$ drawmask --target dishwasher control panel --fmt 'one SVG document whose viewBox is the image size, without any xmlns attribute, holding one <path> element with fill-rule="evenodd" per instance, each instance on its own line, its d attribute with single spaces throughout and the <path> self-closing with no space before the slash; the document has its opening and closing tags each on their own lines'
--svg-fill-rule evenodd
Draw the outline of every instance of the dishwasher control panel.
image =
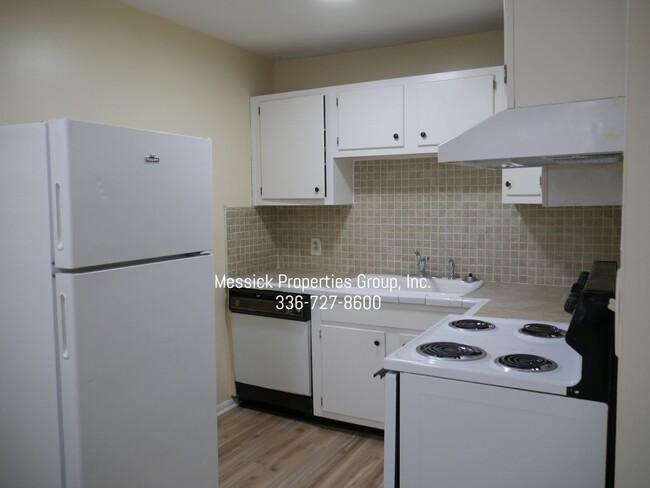
<svg viewBox="0 0 650 488">
<path fill-rule="evenodd" d="M 270 290 L 259 290 L 244 288 L 231 288 L 229 291 L 229 308 L 232 313 L 237 313 L 281 318 L 300 321 L 309 321 L 311 317 L 311 308 L 310 295 Z"/>
</svg>

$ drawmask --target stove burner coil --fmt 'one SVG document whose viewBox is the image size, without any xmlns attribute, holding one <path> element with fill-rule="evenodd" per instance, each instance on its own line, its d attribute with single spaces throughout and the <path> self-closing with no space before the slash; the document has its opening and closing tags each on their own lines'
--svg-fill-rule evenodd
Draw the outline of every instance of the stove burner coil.
<svg viewBox="0 0 650 488">
<path fill-rule="evenodd" d="M 453 328 L 464 330 L 474 331 L 489 330 L 495 329 L 495 325 L 489 322 L 473 319 L 463 319 L 450 322 L 448 325 Z"/>
<path fill-rule="evenodd" d="M 416 350 L 419 353 L 425 356 L 438 359 L 453 360 L 475 360 L 480 359 L 486 356 L 486 352 L 478 347 L 452 342 L 433 342 L 419 345 Z"/>
<path fill-rule="evenodd" d="M 565 337 L 566 334 L 564 330 L 549 324 L 539 323 L 527 323 L 518 331 L 522 334 L 542 338 L 560 338 Z"/>
<path fill-rule="evenodd" d="M 501 356 L 494 361 L 499 365 L 508 369 L 515 369 L 524 372 L 546 372 L 551 371 L 557 368 L 557 363 L 551 360 L 539 356 L 527 354 L 511 354 L 507 355 Z"/>
</svg>

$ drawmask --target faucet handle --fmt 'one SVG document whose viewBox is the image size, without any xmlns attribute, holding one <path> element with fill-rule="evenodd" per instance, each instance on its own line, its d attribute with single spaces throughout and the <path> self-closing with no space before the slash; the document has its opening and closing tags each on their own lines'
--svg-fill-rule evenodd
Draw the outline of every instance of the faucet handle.
<svg viewBox="0 0 650 488">
<path fill-rule="evenodd" d="M 417 250 L 415 250 L 414 253 L 418 261 L 418 262 L 423 261 L 429 262 L 430 258 L 429 256 L 422 256 L 420 252 Z"/>
<path fill-rule="evenodd" d="M 429 262 L 429 256 L 422 256 L 418 250 L 415 250 L 414 253 L 416 257 L 417 261 L 417 275 L 420 277 L 424 276 L 425 273 L 426 263 Z"/>
</svg>

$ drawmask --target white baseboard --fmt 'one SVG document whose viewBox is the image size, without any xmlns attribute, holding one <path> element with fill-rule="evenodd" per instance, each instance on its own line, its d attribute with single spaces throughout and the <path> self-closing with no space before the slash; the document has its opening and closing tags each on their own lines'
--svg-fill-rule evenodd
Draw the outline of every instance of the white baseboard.
<svg viewBox="0 0 650 488">
<path fill-rule="evenodd" d="M 219 416 L 234 408 L 235 408 L 239 405 L 231 398 L 217 405 L 217 415 Z"/>
</svg>

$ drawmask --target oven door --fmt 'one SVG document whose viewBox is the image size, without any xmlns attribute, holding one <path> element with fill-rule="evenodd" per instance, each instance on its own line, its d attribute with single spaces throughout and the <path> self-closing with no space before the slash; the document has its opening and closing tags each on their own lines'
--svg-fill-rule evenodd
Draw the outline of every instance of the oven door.
<svg viewBox="0 0 650 488">
<path fill-rule="evenodd" d="M 396 427 L 398 448 L 394 455 L 398 465 L 399 486 L 403 488 L 419 488 L 463 486 L 497 486 L 501 488 L 540 488 L 553 487 L 596 488 L 605 486 L 607 423 L 607 404 L 560 396 L 411 374 L 401 373 L 399 379 L 397 410 L 398 422 Z"/>
</svg>

